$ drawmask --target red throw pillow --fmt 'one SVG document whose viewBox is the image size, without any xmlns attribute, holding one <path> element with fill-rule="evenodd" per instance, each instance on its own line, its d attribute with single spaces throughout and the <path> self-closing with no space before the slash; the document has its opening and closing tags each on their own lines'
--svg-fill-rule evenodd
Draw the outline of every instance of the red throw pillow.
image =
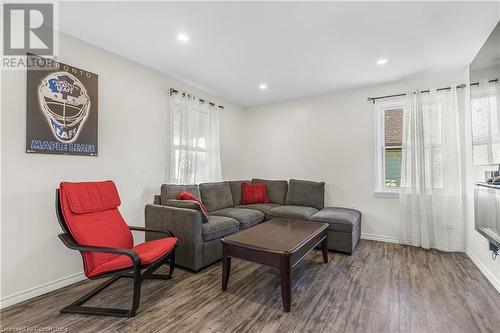
<svg viewBox="0 0 500 333">
<path fill-rule="evenodd" d="M 182 191 L 178 194 L 177 199 L 180 200 L 190 200 L 198 202 L 203 211 L 207 214 L 208 214 L 208 210 L 206 206 L 201 202 L 202 201 L 192 194 L 186 191 Z"/>
<path fill-rule="evenodd" d="M 248 182 L 244 182 L 241 184 L 242 192 L 242 204 L 264 203 L 268 203 L 270 202 L 267 191 L 266 185 L 262 183 L 256 184 L 252 184 Z"/>
</svg>

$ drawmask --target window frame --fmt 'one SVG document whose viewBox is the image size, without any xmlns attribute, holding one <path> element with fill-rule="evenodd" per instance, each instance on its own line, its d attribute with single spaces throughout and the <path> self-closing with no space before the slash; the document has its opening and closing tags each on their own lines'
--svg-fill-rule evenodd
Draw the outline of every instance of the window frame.
<svg viewBox="0 0 500 333">
<path fill-rule="evenodd" d="M 386 110 L 402 109 L 404 113 L 404 101 L 402 97 L 395 97 L 377 101 L 376 100 L 375 119 L 375 134 L 376 138 L 375 143 L 375 183 L 374 196 L 388 198 L 399 198 L 400 191 L 400 187 L 386 187 L 385 184 L 385 123 L 384 115 Z M 391 148 L 402 148 L 399 146 L 391 146 Z"/>
</svg>

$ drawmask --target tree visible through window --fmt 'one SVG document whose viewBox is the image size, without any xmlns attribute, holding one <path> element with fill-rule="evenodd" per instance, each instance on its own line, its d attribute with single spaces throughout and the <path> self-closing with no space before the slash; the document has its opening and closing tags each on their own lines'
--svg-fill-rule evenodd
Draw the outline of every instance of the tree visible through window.
<svg viewBox="0 0 500 333">
<path fill-rule="evenodd" d="M 401 178 L 401 166 L 403 123 L 403 108 L 397 108 L 395 109 L 387 109 L 383 110 L 384 138 L 383 156 L 384 162 L 384 187 L 388 188 L 399 187 Z"/>
</svg>

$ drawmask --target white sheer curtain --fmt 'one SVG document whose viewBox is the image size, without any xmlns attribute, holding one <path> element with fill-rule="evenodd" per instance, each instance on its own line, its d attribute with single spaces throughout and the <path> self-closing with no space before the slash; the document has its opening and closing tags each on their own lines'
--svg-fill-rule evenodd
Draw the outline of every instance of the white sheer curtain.
<svg viewBox="0 0 500 333">
<path fill-rule="evenodd" d="M 168 172 L 170 182 L 178 184 L 193 184 L 202 182 L 217 181 L 222 179 L 219 136 L 219 108 L 208 103 L 202 103 L 196 97 L 183 96 L 179 94 L 171 96 L 170 115 L 170 130 Z"/>
<path fill-rule="evenodd" d="M 498 117 L 500 108 L 499 98 L 500 94 L 500 85 L 495 82 L 490 82 L 485 79 L 480 81 L 477 86 L 471 86 L 471 105 L 472 123 L 473 145 L 473 160 L 475 165 L 495 164 L 500 161 L 500 118 Z"/>
<path fill-rule="evenodd" d="M 426 93 L 413 93 L 407 94 L 404 109 L 404 121 L 402 155 L 400 200 L 401 208 L 401 242 L 427 248 L 435 248 L 445 251 L 463 251 L 465 239 L 464 234 L 461 161 L 459 115 L 457 93 L 456 87 L 450 90 Z"/>
</svg>

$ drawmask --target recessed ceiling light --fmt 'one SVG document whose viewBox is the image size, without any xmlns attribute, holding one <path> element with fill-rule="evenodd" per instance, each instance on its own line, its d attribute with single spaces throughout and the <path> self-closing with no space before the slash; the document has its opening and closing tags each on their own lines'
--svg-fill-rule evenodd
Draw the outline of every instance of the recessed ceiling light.
<svg viewBox="0 0 500 333">
<path fill-rule="evenodd" d="M 188 42 L 189 40 L 189 36 L 183 33 L 181 33 L 177 35 L 177 39 L 182 42 Z"/>
<path fill-rule="evenodd" d="M 376 61 L 377 65 L 383 65 L 387 63 L 388 61 L 387 59 L 383 58 L 380 59 Z"/>
<path fill-rule="evenodd" d="M 267 84 L 262 83 L 262 84 L 259 85 L 259 89 L 262 90 L 266 90 L 267 88 Z"/>
</svg>

